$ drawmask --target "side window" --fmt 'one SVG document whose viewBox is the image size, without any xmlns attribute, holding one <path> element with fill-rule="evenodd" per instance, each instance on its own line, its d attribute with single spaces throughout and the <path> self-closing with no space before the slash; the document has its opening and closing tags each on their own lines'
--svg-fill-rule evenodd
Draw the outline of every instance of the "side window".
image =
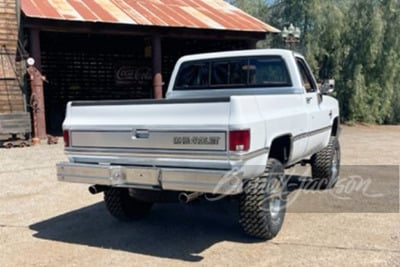
<svg viewBox="0 0 400 267">
<path fill-rule="evenodd" d="M 301 77 L 302 81 L 307 93 L 315 92 L 317 91 L 317 87 L 309 69 L 305 62 L 301 59 L 297 58 L 296 60 L 297 64 Z"/>
</svg>

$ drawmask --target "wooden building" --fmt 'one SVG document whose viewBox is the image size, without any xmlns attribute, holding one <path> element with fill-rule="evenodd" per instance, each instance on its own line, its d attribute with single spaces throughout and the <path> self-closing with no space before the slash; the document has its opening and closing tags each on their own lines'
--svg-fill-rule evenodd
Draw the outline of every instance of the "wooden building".
<svg viewBox="0 0 400 267">
<path fill-rule="evenodd" d="M 47 0 L 21 0 L 22 24 L 25 47 L 36 62 L 36 66 L 48 79 L 44 86 L 44 92 L 47 132 L 53 134 L 59 134 L 65 114 L 65 104 L 71 100 L 124 99 L 147 98 L 160 98 L 164 96 L 173 67 L 178 58 L 186 54 L 215 51 L 254 48 L 257 41 L 266 39 L 266 34 L 280 31 L 260 21 L 222 0 L 98 0 L 94 1 L 74 0 L 57 1 Z M 0 0 L 10 2 L 12 0 Z"/>
<path fill-rule="evenodd" d="M 23 91 L 20 85 L 22 85 L 21 81 L 19 65 L 16 62 L 17 49 L 18 45 L 19 21 L 18 16 L 19 12 L 19 8 L 15 0 L 0 0 L 0 114 L 7 113 L 16 113 L 23 112 L 25 108 Z"/>
</svg>

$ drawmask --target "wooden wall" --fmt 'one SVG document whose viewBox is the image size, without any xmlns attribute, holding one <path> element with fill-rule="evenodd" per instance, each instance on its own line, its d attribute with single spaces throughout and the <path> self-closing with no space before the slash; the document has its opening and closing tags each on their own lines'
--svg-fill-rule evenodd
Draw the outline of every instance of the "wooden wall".
<svg viewBox="0 0 400 267">
<path fill-rule="evenodd" d="M 16 0 L 0 0 L 0 113 L 15 113 L 24 111 L 24 103 L 22 91 L 18 82 L 19 77 L 15 72 L 17 66 L 15 60 L 17 50 L 18 38 L 18 28 Z"/>
<path fill-rule="evenodd" d="M 99 100 L 140 99 L 153 97 L 152 62 L 149 44 L 149 40 L 140 36 L 125 36 L 44 32 L 40 32 L 42 72 L 46 77 L 47 81 L 44 85 L 47 133 L 54 135 L 62 134 L 61 126 L 65 116 L 65 108 L 68 101 L 75 100 Z M 248 48 L 248 42 L 244 40 L 221 40 L 171 39 L 163 38 L 162 43 L 162 54 L 163 90 L 166 91 L 173 68 L 177 60 L 183 55 L 195 53 Z"/>
</svg>

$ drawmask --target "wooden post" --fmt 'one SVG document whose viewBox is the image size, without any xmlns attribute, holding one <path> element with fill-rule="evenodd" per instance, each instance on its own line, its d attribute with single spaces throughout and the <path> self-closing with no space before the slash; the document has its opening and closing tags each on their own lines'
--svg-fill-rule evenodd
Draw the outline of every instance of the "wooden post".
<svg viewBox="0 0 400 267">
<path fill-rule="evenodd" d="M 30 31 L 30 55 L 35 61 L 35 66 L 40 72 L 41 70 L 41 55 L 40 36 L 40 32 L 38 29 L 32 28 Z"/>
<path fill-rule="evenodd" d="M 28 67 L 28 73 L 30 78 L 31 86 L 31 105 L 33 110 L 34 124 L 34 132 L 36 131 L 37 138 L 41 139 L 47 139 L 46 128 L 45 109 L 45 105 L 43 85 L 44 78 L 41 73 L 41 53 L 39 33 L 40 33 L 38 29 L 31 29 L 30 34 L 30 41 L 31 55 L 35 61 L 35 65 Z"/>
<path fill-rule="evenodd" d="M 34 66 L 29 66 L 27 69 L 28 74 L 29 74 L 31 90 L 30 104 L 32 109 L 33 121 L 33 144 L 37 144 L 40 143 L 40 140 L 47 139 L 46 129 L 45 114 L 44 98 L 43 91 L 43 82 L 44 78 L 41 74 L 39 70 Z"/>
<path fill-rule="evenodd" d="M 162 79 L 162 62 L 161 43 L 161 39 L 159 35 L 154 35 L 152 38 L 152 54 L 153 76 L 153 94 L 155 99 L 159 99 L 163 98 L 163 92 L 162 88 L 163 84 Z"/>
</svg>

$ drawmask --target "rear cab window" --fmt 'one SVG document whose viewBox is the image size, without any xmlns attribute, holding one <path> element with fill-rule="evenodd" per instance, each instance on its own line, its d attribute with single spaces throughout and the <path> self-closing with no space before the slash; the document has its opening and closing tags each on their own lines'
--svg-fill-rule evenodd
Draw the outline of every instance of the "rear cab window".
<svg viewBox="0 0 400 267">
<path fill-rule="evenodd" d="M 218 59 L 211 59 L 185 62 L 181 66 L 174 85 L 174 90 L 185 90 L 218 89 L 232 88 L 279 87 L 287 87 L 292 85 L 289 73 L 285 61 L 279 56 L 251 56 L 249 57 L 238 57 Z"/>
</svg>

